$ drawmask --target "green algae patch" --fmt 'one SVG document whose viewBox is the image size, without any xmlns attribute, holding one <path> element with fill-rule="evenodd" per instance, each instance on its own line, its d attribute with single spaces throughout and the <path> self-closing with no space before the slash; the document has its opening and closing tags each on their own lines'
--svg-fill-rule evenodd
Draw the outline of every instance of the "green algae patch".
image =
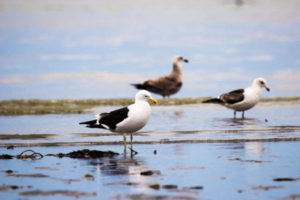
<svg viewBox="0 0 300 200">
<path fill-rule="evenodd" d="M 37 139 L 46 139 L 50 137 L 59 136 L 56 134 L 0 134 L 0 139 L 3 140 L 20 139 L 26 140 Z M 11 145 L 10 148 L 13 148 Z"/>
<path fill-rule="evenodd" d="M 133 100 L 129 99 L 103 99 L 95 100 L 91 99 L 83 100 L 51 100 L 31 99 L 26 100 L 10 100 L 0 101 L 0 115 L 30 115 L 53 114 L 80 114 L 89 112 L 92 108 L 96 106 L 117 105 L 127 105 L 133 103 Z"/>
<path fill-rule="evenodd" d="M 204 102 L 202 101 L 209 99 L 208 97 L 203 97 L 205 98 L 200 97 L 202 98 L 176 98 L 162 99 L 158 100 L 159 103 L 157 104 L 162 105 L 180 105 L 197 104 Z"/>
<path fill-rule="evenodd" d="M 72 100 L 61 99 L 59 100 L 53 100 L 31 99 L 9 100 L 0 101 L 0 115 L 30 115 L 53 114 L 77 114 L 88 113 L 93 107 L 100 106 L 125 106 L 134 103 L 134 99 L 121 98 L 119 99 L 94 99 Z M 159 99 L 159 105 L 167 106 L 170 105 L 180 105 L 197 104 L 201 104 L 205 100 L 209 99 L 209 97 L 201 97 L 197 98 L 179 98 Z M 275 98 L 265 98 L 260 101 L 262 102 L 285 102 L 300 101 L 300 97 L 277 97 Z"/>
<path fill-rule="evenodd" d="M 92 108 L 92 106 L 82 105 L 75 104 L 73 100 L 44 100 L 34 99 L 30 99 L 28 100 L 14 100 L 0 101 L 0 115 L 27 115 L 48 114 L 70 114 L 79 113 L 77 114 L 83 113 L 90 108 Z"/>
<path fill-rule="evenodd" d="M 272 98 L 265 98 L 261 99 L 261 102 L 289 102 L 296 101 L 300 101 L 300 97 L 276 97 Z"/>
</svg>

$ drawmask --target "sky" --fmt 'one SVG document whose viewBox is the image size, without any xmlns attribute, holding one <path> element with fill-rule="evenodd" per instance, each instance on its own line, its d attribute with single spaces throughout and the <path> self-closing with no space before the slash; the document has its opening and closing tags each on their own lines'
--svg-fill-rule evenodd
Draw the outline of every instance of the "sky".
<svg viewBox="0 0 300 200">
<path fill-rule="evenodd" d="M 183 88 L 171 97 L 196 97 L 217 96 L 222 93 L 249 86 L 255 77 L 264 77 L 271 89 L 271 93 L 263 92 L 264 97 L 300 96 L 300 0 L 213 0 L 209 1 L 203 0 L 150 0 L 114 0 L 110 1 L 94 0 L 0 0 L 0 100 L 13 99 L 86 99 L 109 98 L 133 98 L 137 90 L 129 85 L 170 73 L 172 66 L 172 60 L 175 55 L 182 55 L 191 62 L 183 64 Z"/>
</svg>

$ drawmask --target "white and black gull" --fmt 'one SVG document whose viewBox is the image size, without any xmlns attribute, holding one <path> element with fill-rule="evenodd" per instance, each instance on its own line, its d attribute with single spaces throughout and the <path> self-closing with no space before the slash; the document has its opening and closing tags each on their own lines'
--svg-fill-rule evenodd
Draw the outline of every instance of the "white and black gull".
<svg viewBox="0 0 300 200">
<path fill-rule="evenodd" d="M 183 84 L 182 77 L 182 70 L 181 63 L 183 62 L 188 63 L 188 60 L 184 58 L 181 56 L 175 56 L 173 59 L 173 68 L 172 72 L 168 75 L 164 76 L 154 79 L 147 80 L 140 84 L 130 84 L 133 86 L 137 88 L 138 89 L 144 89 L 149 91 L 163 96 L 163 98 L 168 97 L 178 92 L 181 88 Z"/>
<path fill-rule="evenodd" d="M 130 134 L 131 144 L 131 149 L 133 152 L 132 145 L 132 138 L 133 138 L 132 134 L 137 131 L 141 129 L 145 126 L 149 119 L 151 112 L 151 108 L 149 102 L 150 101 L 155 104 L 159 102 L 151 96 L 151 95 L 148 91 L 142 90 L 136 94 L 134 104 L 112 111 L 108 113 L 103 113 L 96 115 L 96 119 L 79 123 L 85 125 L 89 128 L 97 128 L 106 129 L 110 131 L 125 134 L 123 135 L 124 141 L 124 149 L 126 152 L 126 134 Z"/>
<path fill-rule="evenodd" d="M 240 89 L 232 91 L 228 93 L 225 93 L 216 98 L 209 99 L 205 101 L 202 102 L 205 103 L 214 103 L 222 105 L 226 107 L 234 110 L 234 118 L 236 118 L 236 112 L 242 112 L 242 117 L 244 120 L 244 113 L 245 111 L 250 109 L 256 105 L 259 101 L 261 97 L 262 93 L 261 87 L 262 88 L 264 87 L 267 91 L 271 91 L 270 90 L 266 83 L 265 79 L 261 78 L 256 78 L 253 82 L 251 86 L 244 89 Z"/>
</svg>

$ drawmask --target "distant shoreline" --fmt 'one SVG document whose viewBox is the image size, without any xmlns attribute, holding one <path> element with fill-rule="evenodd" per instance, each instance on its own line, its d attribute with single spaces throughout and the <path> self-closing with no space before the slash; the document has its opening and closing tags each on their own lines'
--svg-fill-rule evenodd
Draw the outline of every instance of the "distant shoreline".
<svg viewBox="0 0 300 200">
<path fill-rule="evenodd" d="M 53 114 L 75 114 L 88 113 L 93 107 L 100 106 L 122 106 L 127 105 L 133 103 L 133 99 L 121 98 L 123 99 L 95 99 L 73 100 L 49 100 L 33 99 L 11 100 L 4 100 L 0 101 L 0 115 L 4 116 L 15 115 L 30 115 Z M 159 99 L 159 105 L 179 105 L 194 104 L 198 104 L 210 97 L 201 97 L 199 98 L 181 98 Z M 275 97 L 273 98 L 265 98 L 261 99 L 261 102 L 285 102 L 300 101 L 300 97 Z"/>
</svg>

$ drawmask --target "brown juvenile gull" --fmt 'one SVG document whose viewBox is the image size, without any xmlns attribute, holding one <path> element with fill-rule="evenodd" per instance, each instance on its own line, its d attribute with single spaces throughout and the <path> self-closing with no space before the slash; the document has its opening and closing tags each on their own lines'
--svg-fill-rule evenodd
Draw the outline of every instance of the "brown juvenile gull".
<svg viewBox="0 0 300 200">
<path fill-rule="evenodd" d="M 82 122 L 79 124 L 84 124 L 89 128 L 98 128 L 105 129 L 109 130 L 113 132 L 118 132 L 124 134 L 123 138 L 124 140 L 124 151 L 126 151 L 126 138 L 125 134 L 128 133 L 130 134 L 131 144 L 131 151 L 132 149 L 132 134 L 145 126 L 150 116 L 151 112 L 151 108 L 148 101 L 150 101 L 156 104 L 159 102 L 151 96 L 151 95 L 148 91 L 142 90 L 137 93 L 135 97 L 135 103 L 130 105 L 126 107 L 121 108 L 108 113 L 103 113 L 96 115 L 96 119 L 94 120 Z"/>
<path fill-rule="evenodd" d="M 259 101 L 261 97 L 261 92 L 262 94 L 261 88 L 263 87 L 268 91 L 270 91 L 269 87 L 267 86 L 266 81 L 262 78 L 256 78 L 253 82 L 251 86 L 244 89 L 240 89 L 229 92 L 230 93 L 225 93 L 216 98 L 209 99 L 201 103 L 216 103 L 222 105 L 226 107 L 234 110 L 234 118 L 236 118 L 236 112 L 242 112 L 242 117 L 244 120 L 244 112 L 249 109 L 250 109 L 256 105 Z"/>
<path fill-rule="evenodd" d="M 144 81 L 142 84 L 130 84 L 132 85 L 138 89 L 144 89 L 149 91 L 163 96 L 163 98 L 168 97 L 178 92 L 181 88 L 183 83 L 182 80 L 182 75 L 181 62 L 185 62 L 188 63 L 188 60 L 184 58 L 181 56 L 175 56 L 173 59 L 173 68 L 172 72 L 168 75 L 157 78 Z"/>
</svg>

